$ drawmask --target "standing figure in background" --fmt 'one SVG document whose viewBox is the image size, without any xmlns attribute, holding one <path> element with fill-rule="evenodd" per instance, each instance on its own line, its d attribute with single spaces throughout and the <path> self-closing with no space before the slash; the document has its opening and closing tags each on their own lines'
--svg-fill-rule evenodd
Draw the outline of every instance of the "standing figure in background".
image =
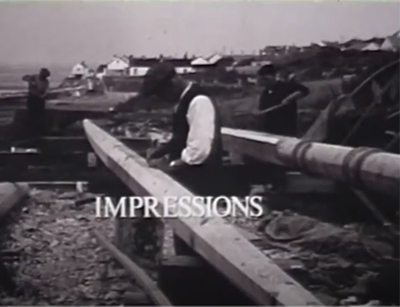
<svg viewBox="0 0 400 307">
<path fill-rule="evenodd" d="M 48 93 L 49 85 L 48 77 L 50 77 L 50 71 L 46 68 L 42 68 L 38 75 L 26 75 L 23 77 L 23 81 L 28 82 L 28 88 L 27 111 L 27 119 L 28 127 L 30 134 L 34 137 L 40 136 L 44 132 L 45 112 L 45 105 L 47 93 Z"/>
<path fill-rule="evenodd" d="M 260 127 L 263 131 L 275 134 L 287 136 L 297 136 L 297 100 L 306 96 L 309 94 L 309 89 L 293 79 L 277 79 L 276 74 L 275 66 L 269 65 L 261 68 L 258 73 L 259 81 L 264 88 L 259 100 L 258 116 L 259 116 Z"/>
</svg>

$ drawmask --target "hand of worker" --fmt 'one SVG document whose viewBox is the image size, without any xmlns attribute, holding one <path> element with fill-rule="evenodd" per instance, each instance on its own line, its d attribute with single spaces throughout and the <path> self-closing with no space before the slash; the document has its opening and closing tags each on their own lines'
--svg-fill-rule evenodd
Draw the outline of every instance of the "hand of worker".
<svg viewBox="0 0 400 307">
<path fill-rule="evenodd" d="M 148 161 L 153 160 L 153 156 L 155 151 L 155 148 L 149 148 L 148 150 L 147 148 L 146 155 L 146 160 Z"/>
<path fill-rule="evenodd" d="M 148 166 L 152 168 L 159 168 L 160 164 L 159 160 L 157 159 L 147 159 Z"/>
<path fill-rule="evenodd" d="M 179 159 L 173 161 L 169 164 L 169 168 L 168 172 L 175 172 L 187 166 L 187 164 L 183 161 Z"/>
<path fill-rule="evenodd" d="M 154 168 L 156 168 L 163 171 L 163 172 L 168 173 L 173 172 L 173 169 L 168 162 L 166 158 L 161 158 L 159 159 L 151 159 L 147 160 L 149 167 Z"/>
<path fill-rule="evenodd" d="M 234 114 L 235 117 L 240 117 L 253 116 L 257 116 L 259 112 L 258 110 L 250 110 L 248 111 L 236 111 Z"/>
<path fill-rule="evenodd" d="M 164 168 L 162 164 L 164 164 L 168 165 L 168 163 L 164 162 L 164 158 L 155 158 L 154 156 L 157 150 L 157 147 L 152 147 L 146 150 L 146 160 L 149 166 L 155 168 Z"/>
</svg>

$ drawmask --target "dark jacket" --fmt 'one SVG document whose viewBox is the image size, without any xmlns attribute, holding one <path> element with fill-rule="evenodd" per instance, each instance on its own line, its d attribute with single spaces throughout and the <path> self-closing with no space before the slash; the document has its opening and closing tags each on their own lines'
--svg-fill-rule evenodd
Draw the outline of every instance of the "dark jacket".
<svg viewBox="0 0 400 307">
<path fill-rule="evenodd" d="M 295 136 L 297 129 L 297 104 L 294 100 L 293 102 L 271 112 L 262 117 L 261 122 L 261 129 L 266 132 L 282 135 L 291 136 Z M 284 99 L 290 95 L 298 91 L 302 93 L 303 97 L 309 95 L 309 89 L 299 83 L 292 81 L 277 81 L 264 89 L 259 101 L 259 110 L 261 111 L 272 107 L 281 104 Z"/>
<path fill-rule="evenodd" d="M 23 77 L 24 81 L 28 82 L 28 93 L 27 106 L 30 113 L 35 114 L 43 111 L 45 107 L 45 100 L 46 96 L 49 86 L 48 80 L 41 80 L 38 75 L 27 75 Z"/>
<path fill-rule="evenodd" d="M 29 96 L 33 96 L 39 98 L 45 98 L 45 96 L 47 92 L 49 87 L 49 83 L 48 80 L 41 80 L 38 75 L 27 75 L 23 77 L 23 81 L 29 82 L 28 83 L 28 94 Z"/>
</svg>

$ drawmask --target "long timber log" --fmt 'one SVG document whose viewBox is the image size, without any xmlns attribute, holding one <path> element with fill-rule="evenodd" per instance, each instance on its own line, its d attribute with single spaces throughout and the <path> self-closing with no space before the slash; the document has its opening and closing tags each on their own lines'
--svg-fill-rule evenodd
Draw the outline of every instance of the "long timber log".
<svg viewBox="0 0 400 307">
<path fill-rule="evenodd" d="M 385 152 L 370 148 L 355 148 L 303 141 L 296 138 L 271 135 L 266 133 L 227 128 L 223 128 L 222 133 L 225 150 L 232 151 L 252 157 L 262 162 L 286 166 L 310 174 L 346 183 L 364 189 L 399 197 L 400 169 L 400 155 Z"/>
<path fill-rule="evenodd" d="M 216 216 L 208 219 L 198 217 L 169 219 L 174 232 L 179 237 L 188 245 L 258 304 L 265 305 L 270 305 L 277 301 L 283 306 L 308 305 L 319 306 L 323 304 L 258 249 L 224 219 Z M 94 150 L 107 167 L 119 177 L 132 192 L 139 196 L 155 196 L 159 202 L 158 210 L 164 210 L 165 202 L 165 197 L 184 197 L 193 196 L 193 194 L 166 174 L 159 170 L 150 168 L 144 159 L 132 150 L 97 126 L 89 120 L 84 120 L 83 125 L 88 139 Z"/>
<path fill-rule="evenodd" d="M 11 91 L 9 92 L 5 92 L 0 94 L 0 100 L 5 99 L 9 99 L 26 98 L 29 92 L 25 91 Z M 77 86 L 79 87 L 74 87 L 58 88 L 50 89 L 49 94 L 59 94 L 78 91 L 82 90 L 86 87 L 83 86 Z"/>
<path fill-rule="evenodd" d="M 66 137 L 43 137 L 38 139 L 15 142 L 13 145 L 19 148 L 38 148 L 44 152 L 66 153 L 67 152 L 92 152 L 93 150 L 86 137 Z M 118 137 L 118 139 L 128 146 L 137 149 L 146 149 L 150 146 L 151 142 L 150 138 L 140 137 L 131 138 L 129 137 Z M 8 148 L 7 144 L 0 144 L 0 150 L 3 149 Z"/>
<path fill-rule="evenodd" d="M 152 299 L 156 305 L 163 306 L 172 306 L 171 302 L 168 299 L 164 294 L 158 287 L 154 281 L 147 275 L 145 271 L 125 255 L 121 252 L 103 236 L 97 231 L 93 231 L 92 234 L 97 240 L 103 248 L 107 249 L 112 255 L 128 272 L 135 281 L 139 283 L 145 291 Z"/>
<path fill-rule="evenodd" d="M 17 167 L 28 166 L 50 166 L 58 164 L 61 165 L 69 164 L 78 166 L 83 167 L 88 164 L 88 157 L 86 153 L 64 153 L 60 151 L 58 152 L 43 153 L 31 152 L 4 152 L 0 151 L 0 167 L 8 167 L 11 165 L 16 165 Z"/>
</svg>

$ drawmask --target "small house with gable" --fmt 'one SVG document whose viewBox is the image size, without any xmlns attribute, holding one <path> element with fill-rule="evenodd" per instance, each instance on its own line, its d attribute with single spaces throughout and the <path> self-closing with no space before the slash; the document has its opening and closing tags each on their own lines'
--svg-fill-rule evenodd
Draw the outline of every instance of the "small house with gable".
<svg viewBox="0 0 400 307">
<path fill-rule="evenodd" d="M 382 51 L 383 50 L 390 51 L 399 51 L 400 47 L 400 31 L 397 31 L 397 32 L 387 37 L 386 37 L 381 46 Z"/>
<path fill-rule="evenodd" d="M 108 75 L 127 75 L 130 65 L 130 61 L 128 57 L 124 56 L 118 56 L 114 55 L 113 59 L 107 64 L 106 73 Z"/>
<path fill-rule="evenodd" d="M 82 77 L 86 76 L 89 72 L 89 68 L 85 62 L 83 61 L 79 63 L 75 65 L 74 65 L 71 71 L 71 77 Z"/>
<path fill-rule="evenodd" d="M 136 77 L 143 77 L 151 67 L 160 62 L 160 58 L 144 58 L 146 57 L 136 58 L 132 57 L 130 58 L 129 67 L 129 76 Z"/>
<path fill-rule="evenodd" d="M 191 74 L 196 72 L 196 71 L 191 65 L 191 60 L 186 58 L 172 58 L 170 59 L 165 59 L 165 61 L 169 62 L 174 66 L 177 73 L 178 74 Z"/>
</svg>

